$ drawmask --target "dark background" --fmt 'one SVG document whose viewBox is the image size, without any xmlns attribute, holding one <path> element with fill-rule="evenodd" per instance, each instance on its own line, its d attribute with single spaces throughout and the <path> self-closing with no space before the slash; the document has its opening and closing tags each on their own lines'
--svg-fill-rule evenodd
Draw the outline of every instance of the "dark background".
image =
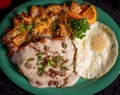
<svg viewBox="0 0 120 95">
<path fill-rule="evenodd" d="M 120 28 L 120 0 L 84 0 L 91 3 L 95 5 L 103 10 L 109 15 L 113 18 L 113 19 L 118 25 Z M 0 68 L 0 95 L 32 95 L 32 94 L 20 88 L 16 85 L 10 80 L 7 77 L 2 71 Z M 93 95 L 120 95 L 120 73 L 119 75 L 110 85 L 99 92 Z M 19 5 L 27 1 L 30 1 L 28 0 L 12 0 L 12 2 L 10 6 L 5 9 L 0 10 L 0 23 L 4 17 L 13 9 Z M 118 32 L 120 32 L 119 30 Z"/>
</svg>

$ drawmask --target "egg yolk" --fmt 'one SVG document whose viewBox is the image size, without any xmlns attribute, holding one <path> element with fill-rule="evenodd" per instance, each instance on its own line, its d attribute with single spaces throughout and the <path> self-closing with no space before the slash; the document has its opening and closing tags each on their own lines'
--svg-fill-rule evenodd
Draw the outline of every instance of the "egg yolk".
<svg viewBox="0 0 120 95">
<path fill-rule="evenodd" d="M 96 35 L 92 38 L 91 43 L 91 45 L 94 49 L 95 50 L 99 52 L 102 52 L 106 46 L 107 41 L 106 41 L 105 37 L 101 34 L 97 34 L 99 35 Z"/>
</svg>

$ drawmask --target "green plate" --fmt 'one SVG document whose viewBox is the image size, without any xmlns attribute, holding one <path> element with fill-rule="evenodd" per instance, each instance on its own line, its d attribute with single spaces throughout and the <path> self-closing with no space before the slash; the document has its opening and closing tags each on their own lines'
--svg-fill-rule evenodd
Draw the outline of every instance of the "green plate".
<svg viewBox="0 0 120 95">
<path fill-rule="evenodd" d="M 37 88 L 33 87 L 29 84 L 27 79 L 19 73 L 15 65 L 6 57 L 7 49 L 6 47 L 1 44 L 1 38 L 0 40 L 0 66 L 3 71 L 8 77 L 11 80 L 17 85 L 27 91 L 37 95 L 56 95 L 57 92 L 57 95 L 89 95 L 97 92 L 101 90 L 107 86 L 117 77 L 120 72 L 120 53 L 118 56 L 116 63 L 110 71 L 105 75 L 98 79 L 86 80 L 88 79 L 79 79 L 79 80 L 74 86 L 66 88 Z M 23 10 L 26 12 L 27 12 L 29 7 L 32 5 L 41 5 L 45 6 L 51 4 L 63 4 L 63 2 L 70 2 L 70 0 L 32 0 L 34 1 L 30 1 L 23 4 L 13 10 L 5 17 L 1 23 L 0 28 L 0 37 L 2 37 L 2 36 L 4 33 L 5 28 L 9 26 L 11 22 L 13 17 L 14 17 L 18 14 Z M 110 16 L 109 16 L 103 11 L 101 9 L 97 8 L 98 17 L 97 20 L 102 22 L 103 23 L 107 25 L 115 32 L 118 42 L 119 48 L 120 46 L 120 39 L 119 34 L 120 36 L 120 30 L 116 23 L 113 20 Z M 79 0 L 75 0 L 79 3 L 83 3 L 84 1 Z M 119 51 L 117 52 L 120 52 L 120 48 Z"/>
</svg>

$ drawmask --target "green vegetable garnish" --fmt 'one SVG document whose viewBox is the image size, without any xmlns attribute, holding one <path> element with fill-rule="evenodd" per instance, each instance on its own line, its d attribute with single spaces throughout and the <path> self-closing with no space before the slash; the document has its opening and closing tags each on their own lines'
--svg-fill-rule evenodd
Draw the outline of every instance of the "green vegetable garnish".
<svg viewBox="0 0 120 95">
<path fill-rule="evenodd" d="M 41 65 L 43 62 L 42 57 L 43 59 L 43 54 L 41 53 L 36 54 L 37 56 L 37 61 L 36 65 Z"/>
<path fill-rule="evenodd" d="M 33 26 L 34 25 L 29 25 L 25 26 L 25 27 L 28 32 L 28 35 L 32 34 L 33 30 L 32 32 Z"/>
<path fill-rule="evenodd" d="M 57 55 L 56 58 L 59 62 L 61 58 L 61 56 L 59 55 Z"/>
<path fill-rule="evenodd" d="M 22 32 L 24 28 L 24 24 L 20 23 L 19 26 L 19 31 Z"/>
<path fill-rule="evenodd" d="M 45 67 L 43 66 L 39 67 L 38 68 L 37 74 L 40 75 L 41 73 L 45 73 L 44 72 Z"/>
<path fill-rule="evenodd" d="M 32 32 L 33 26 L 34 25 L 25 25 L 21 23 L 20 23 L 19 27 L 19 31 L 22 32 L 24 28 L 25 29 L 28 31 L 28 35 L 32 34 L 33 30 Z"/>
<path fill-rule="evenodd" d="M 35 60 L 32 58 L 28 58 L 27 61 L 28 62 L 33 61 L 31 60 Z"/>
<path fill-rule="evenodd" d="M 38 25 L 39 23 L 36 21 L 34 21 L 34 25 L 33 23 L 34 27 Z"/>
<path fill-rule="evenodd" d="M 56 35 L 56 30 L 59 24 L 58 19 L 57 19 L 52 23 L 51 30 L 53 32 L 52 35 L 54 38 Z"/>
<path fill-rule="evenodd" d="M 50 66 L 54 66 L 55 64 L 56 63 L 51 60 L 48 60 L 48 61 L 47 65 Z"/>
<path fill-rule="evenodd" d="M 42 53 L 38 53 L 37 55 L 38 59 L 40 59 L 44 56 L 43 55 Z"/>
<path fill-rule="evenodd" d="M 30 25 L 26 26 L 27 31 L 30 31 L 33 27 L 33 25 Z"/>
<path fill-rule="evenodd" d="M 77 38 L 81 39 L 86 36 L 85 33 L 87 30 L 88 29 L 90 28 L 88 23 L 87 20 L 88 19 L 82 18 L 84 19 L 75 20 L 77 19 L 70 18 L 67 23 L 68 23 L 68 26 L 71 27 L 72 27 L 72 37 L 73 39 Z"/>
<path fill-rule="evenodd" d="M 66 69 L 67 71 L 68 68 L 66 66 L 60 65 L 61 70 L 62 69 Z"/>
</svg>

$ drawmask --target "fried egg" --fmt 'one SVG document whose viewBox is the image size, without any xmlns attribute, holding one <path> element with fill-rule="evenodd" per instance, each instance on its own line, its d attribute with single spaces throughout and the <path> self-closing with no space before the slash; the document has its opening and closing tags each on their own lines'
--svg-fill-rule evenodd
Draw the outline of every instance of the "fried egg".
<svg viewBox="0 0 120 95">
<path fill-rule="evenodd" d="M 116 38 L 114 34 L 111 29 L 107 26 L 103 24 L 100 22 L 96 21 L 93 25 L 91 25 L 89 30 L 86 33 L 86 38 L 85 36 L 82 40 L 77 38 L 73 41 L 77 49 L 75 57 L 75 70 L 78 75 L 83 78 L 89 78 L 87 79 L 97 78 L 103 75 L 109 71 L 115 63 L 118 53 L 118 46 Z"/>
</svg>

